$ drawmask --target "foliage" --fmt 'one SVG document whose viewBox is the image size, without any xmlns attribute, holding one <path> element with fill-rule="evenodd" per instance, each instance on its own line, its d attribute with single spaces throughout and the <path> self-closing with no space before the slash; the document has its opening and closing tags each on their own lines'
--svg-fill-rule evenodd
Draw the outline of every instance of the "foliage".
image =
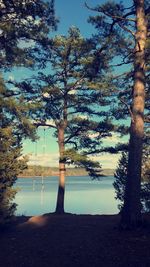
<svg viewBox="0 0 150 267">
<path fill-rule="evenodd" d="M 16 190 L 12 187 L 15 182 L 20 171 L 26 168 L 26 159 L 24 158 L 20 159 L 21 153 L 21 145 L 18 145 L 18 140 L 14 136 L 11 127 L 7 126 L 3 126 L 0 130 L 0 225 L 8 223 L 14 214 L 16 208 L 16 204 L 12 203 L 16 193 Z"/>
<path fill-rule="evenodd" d="M 25 65 L 29 66 L 33 65 L 33 53 L 41 49 L 47 42 L 47 36 L 50 30 L 56 26 L 56 21 L 54 17 L 54 1 L 32 0 L 27 0 L 23 1 L 19 0 L 11 0 L 13 1 L 1 0 L 0 19 L 0 55 L 1 61 L 0 68 L 8 69 L 13 66 L 20 65 Z"/>
<path fill-rule="evenodd" d="M 90 175 L 95 176 L 93 171 L 95 167 L 87 157 L 88 154 L 91 154 L 99 151 L 99 147 L 101 143 L 101 139 L 108 136 L 113 128 L 111 121 L 107 120 L 109 103 L 110 103 L 108 86 L 109 88 L 109 75 L 104 79 L 104 70 L 106 67 L 108 59 L 107 56 L 101 58 L 101 62 L 105 63 L 105 68 L 100 68 L 96 81 L 91 81 L 89 74 L 93 62 L 94 50 L 97 43 L 84 39 L 77 28 L 73 27 L 68 30 L 68 36 L 57 36 L 53 39 L 51 51 L 51 58 L 48 60 L 50 63 L 51 74 L 47 74 L 43 72 L 39 72 L 39 76 L 35 79 L 38 83 L 37 87 L 40 88 L 39 98 L 43 107 L 37 115 L 37 118 L 35 124 L 39 126 L 44 125 L 51 127 L 55 129 L 55 136 L 58 140 L 59 129 L 63 129 L 64 133 L 64 144 L 66 148 L 65 155 L 65 163 L 74 163 L 75 165 L 83 163 L 86 165 Z M 78 156 L 78 160 L 76 160 L 77 154 Z M 84 156 L 86 159 L 82 160 Z M 90 164 L 92 169 L 88 166 Z"/>
<path fill-rule="evenodd" d="M 0 219 L 0 225 L 5 224 L 10 221 L 15 212 L 16 206 L 13 202 L 14 196 L 15 198 L 16 191 L 13 187 L 18 175 L 22 171 L 27 167 L 26 163 L 28 158 L 22 156 L 22 139 L 28 137 L 34 141 L 36 137 L 36 129 L 30 121 L 29 119 L 31 111 L 34 107 L 32 103 L 24 103 L 24 105 L 20 105 L 21 102 L 23 102 L 23 96 L 15 91 L 16 94 L 12 93 L 11 89 L 5 85 L 3 79 L 0 77 L 0 132 Z"/>
<path fill-rule="evenodd" d="M 125 126 L 128 126 L 126 122 L 131 116 L 132 104 L 133 82 L 134 79 L 133 70 L 135 55 L 135 20 L 136 12 L 134 3 L 131 7 L 127 8 L 123 2 L 107 1 L 103 4 L 99 5 L 93 8 L 88 6 L 89 10 L 95 11 L 95 16 L 90 16 L 89 21 L 95 28 L 96 32 L 92 39 L 99 41 L 102 36 L 103 38 L 103 42 L 99 44 L 99 48 L 97 50 L 98 55 L 101 52 L 104 56 L 107 52 L 107 54 L 111 55 L 111 60 L 108 61 L 109 65 L 108 67 L 111 68 L 113 75 L 111 76 L 114 89 L 112 93 L 114 97 L 111 103 L 111 107 L 112 115 L 119 123 L 126 128 L 125 131 L 122 127 L 122 134 L 128 134 L 129 132 Z M 149 27 L 150 23 L 149 22 L 150 15 L 149 14 L 149 5 L 148 1 L 144 1 L 145 3 L 145 10 L 146 16 L 148 20 L 148 32 L 147 43 L 145 51 L 146 55 L 146 69 L 145 82 L 146 86 L 145 111 L 145 122 L 150 120 L 146 118 L 149 117 L 149 87 L 149 69 Z"/>
<path fill-rule="evenodd" d="M 13 99 L 6 97 L 7 93 L 7 89 L 4 84 L 2 78 L 0 80 L 0 127 L 1 125 L 0 132 L 0 224 L 6 224 L 10 220 L 14 213 L 16 206 L 13 202 L 14 197 L 16 192 L 13 188 L 13 184 L 16 182 L 17 176 L 26 166 L 26 158 L 21 158 L 21 150 L 22 146 L 21 145 L 22 135 L 26 135 L 24 130 L 24 126 L 21 122 L 21 112 L 20 103 Z M 17 112 L 20 115 L 16 116 Z"/>
<path fill-rule="evenodd" d="M 73 149 L 67 149 L 64 154 L 65 162 L 68 164 L 75 164 L 73 165 L 77 166 L 81 168 L 84 168 L 89 175 L 90 176 L 94 179 L 98 178 L 102 175 L 101 172 L 102 171 L 99 162 L 96 162 L 90 159 L 88 156 L 77 152 L 77 150 Z"/>
<path fill-rule="evenodd" d="M 115 179 L 115 181 L 113 184 L 113 185 L 115 189 L 116 196 L 115 198 L 120 202 L 118 206 L 119 210 L 122 211 L 123 207 L 125 190 L 126 184 L 127 175 L 128 159 L 128 152 L 122 152 L 122 154 L 118 164 L 118 166 L 114 175 Z M 146 212 L 150 210 L 150 166 L 150 158 L 148 157 L 143 157 L 142 179 L 141 190 L 141 202 L 143 207 L 143 211 Z M 144 149 L 144 154 L 145 156 L 146 149 Z"/>
<path fill-rule="evenodd" d="M 116 120 L 122 120 L 130 118 L 130 133 L 128 167 L 126 187 L 124 201 L 125 199 L 124 207 L 121 218 L 121 224 L 128 227 L 137 226 L 141 222 L 140 189 L 142 154 L 142 150 L 144 130 L 144 105 L 145 107 L 145 115 L 147 115 L 147 105 L 149 101 L 149 97 L 147 97 L 145 102 L 145 92 L 147 92 L 148 81 L 145 74 L 148 74 L 148 68 L 145 67 L 149 61 L 145 59 L 148 52 L 147 45 L 148 47 L 147 39 L 148 36 L 147 31 L 149 27 L 147 23 L 147 19 L 149 15 L 149 5 L 148 1 L 133 1 L 133 5 L 127 8 L 123 2 L 114 2 L 110 1 L 91 9 L 99 15 L 90 18 L 90 22 L 94 25 L 98 32 L 97 36 L 103 35 L 105 44 L 103 47 L 105 52 L 105 47 L 109 45 L 113 52 L 113 56 L 112 67 L 117 74 L 112 77 L 114 84 L 116 83 L 116 95 L 117 97 L 115 102 L 112 106 L 112 114 Z M 118 42 L 118 46 L 116 46 L 116 39 Z M 124 120 L 123 123 L 127 123 Z"/>
<path fill-rule="evenodd" d="M 117 196 L 114 198 L 118 199 L 122 203 L 118 205 L 119 210 L 121 210 L 123 207 L 124 197 L 125 187 L 125 183 L 127 175 L 128 156 L 128 153 L 126 152 L 122 152 L 122 155 L 119 161 L 118 166 L 114 175 L 115 179 L 115 183 L 114 181 L 113 185 L 115 189 L 116 195 Z"/>
<path fill-rule="evenodd" d="M 26 163 L 27 159 L 22 157 L 22 139 L 28 137 L 35 141 L 36 135 L 35 127 L 29 120 L 30 115 L 38 105 L 33 103 L 26 97 L 28 92 L 32 93 L 29 86 L 27 87 L 24 83 L 24 90 L 14 81 L 7 81 L 7 86 L 6 84 L 0 76 L 0 122 L 1 126 L 0 133 L 0 219 L 0 223 L 6 223 L 14 214 L 16 206 L 13 202 L 14 197 L 16 192 L 13 187 L 19 173 L 26 168 Z M 17 0 L 13 1 L 2 0 L 0 4 L 1 5 L 0 14 L 0 68 L 2 72 L 10 70 L 15 66 L 21 66 L 32 67 L 35 61 L 42 63 L 39 56 L 36 57 L 37 52 L 41 50 L 44 46 L 45 50 L 51 45 L 48 42 L 48 35 L 51 29 L 56 27 L 56 21 L 54 17 L 54 1 L 47 1 L 27 0 L 23 1 Z"/>
</svg>

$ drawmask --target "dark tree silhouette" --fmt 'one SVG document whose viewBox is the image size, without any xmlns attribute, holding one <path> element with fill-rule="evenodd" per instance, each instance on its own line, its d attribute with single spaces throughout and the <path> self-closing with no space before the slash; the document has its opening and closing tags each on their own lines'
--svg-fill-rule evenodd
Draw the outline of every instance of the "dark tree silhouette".
<svg viewBox="0 0 150 267">
<path fill-rule="evenodd" d="M 103 34 L 105 39 L 105 44 L 111 43 L 110 49 L 116 47 L 116 50 L 112 50 L 114 53 L 114 60 L 117 55 L 117 62 L 119 59 L 119 55 L 121 60 L 117 63 L 113 62 L 112 65 L 116 70 L 120 74 L 114 75 L 114 82 L 117 78 L 118 93 L 116 92 L 122 104 L 117 113 L 116 108 L 114 104 L 114 115 L 116 119 L 124 118 L 130 115 L 131 122 L 130 129 L 129 155 L 127 180 L 125 192 L 124 207 L 121 219 L 121 226 L 130 228 L 135 227 L 142 222 L 141 217 L 140 189 L 141 179 L 142 150 L 144 133 L 144 110 L 146 85 L 146 79 L 145 75 L 146 69 L 146 57 L 145 59 L 148 26 L 147 25 L 147 19 L 149 12 L 149 5 L 148 1 L 142 1 L 139 0 L 133 1 L 133 5 L 128 8 L 123 5 L 123 3 L 108 2 L 95 8 L 90 8 L 93 12 L 98 12 L 98 16 L 92 17 L 90 18 L 90 22 L 92 22 L 98 30 L 98 35 Z M 121 73 L 119 68 L 124 65 L 128 65 L 129 71 Z M 118 38 L 118 43 L 115 42 Z"/>
<path fill-rule="evenodd" d="M 1 75 L 0 80 L 0 127 L 1 125 L 0 134 L 0 224 L 5 224 L 14 214 L 16 206 L 13 201 L 16 191 L 12 187 L 17 178 L 17 176 L 26 166 L 27 158 L 20 158 L 22 155 L 22 142 L 23 138 L 28 137 L 35 140 L 35 127 L 29 122 L 29 114 L 34 107 L 33 103 L 27 103 L 25 96 L 30 89 L 26 87 L 24 91 L 20 88 L 15 86 L 15 82 L 5 82 Z M 54 11 L 54 2 L 30 0 L 21 1 L 19 0 L 12 1 L 2 0 L 0 3 L 0 69 L 1 73 L 10 70 L 15 66 L 31 66 L 36 58 L 36 54 L 47 40 L 47 35 L 51 28 L 55 26 Z"/>
</svg>

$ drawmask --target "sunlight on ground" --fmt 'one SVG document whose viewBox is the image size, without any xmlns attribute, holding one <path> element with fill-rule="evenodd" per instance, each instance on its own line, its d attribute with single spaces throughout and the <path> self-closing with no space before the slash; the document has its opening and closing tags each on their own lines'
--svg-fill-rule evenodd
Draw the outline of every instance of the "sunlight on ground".
<svg viewBox="0 0 150 267">
<path fill-rule="evenodd" d="M 48 221 L 48 218 L 45 216 L 34 216 L 30 218 L 29 219 L 27 222 L 23 223 L 22 227 L 23 226 L 28 225 L 38 226 L 36 227 L 42 227 L 46 225 Z"/>
</svg>

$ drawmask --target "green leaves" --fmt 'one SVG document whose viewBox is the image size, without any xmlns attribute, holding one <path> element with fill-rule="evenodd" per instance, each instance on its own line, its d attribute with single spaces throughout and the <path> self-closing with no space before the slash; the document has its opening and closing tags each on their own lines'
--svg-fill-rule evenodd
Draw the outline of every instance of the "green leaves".
<svg viewBox="0 0 150 267">
<path fill-rule="evenodd" d="M 23 99 L 21 97 L 17 98 L 10 94 L 10 90 L 4 84 L 2 77 L 0 80 L 0 133 L 0 224 L 5 224 L 10 220 L 14 213 L 16 206 L 13 202 L 15 195 L 16 191 L 12 187 L 21 171 L 25 169 L 27 165 L 27 160 L 25 157 L 21 157 L 22 155 L 22 141 L 23 137 L 29 137 L 35 140 L 35 128 L 28 119 L 29 113 L 28 105 L 22 105 L 19 103 L 23 103 Z"/>
<path fill-rule="evenodd" d="M 101 143 L 101 139 L 107 136 L 114 127 L 108 119 L 109 112 L 108 111 L 111 99 L 109 98 L 110 94 L 109 89 L 111 85 L 111 91 L 112 93 L 111 73 L 107 74 L 106 73 L 109 58 L 107 54 L 97 53 L 97 48 L 99 45 L 96 41 L 91 39 L 87 40 L 81 36 L 79 29 L 71 27 L 68 32 L 67 36 L 60 35 L 53 37 L 51 51 L 51 56 L 48 60 L 50 67 L 50 71 L 40 69 L 37 79 L 37 88 L 39 88 L 38 96 L 37 96 L 41 103 L 41 111 L 37 119 L 42 122 L 51 121 L 51 124 L 56 126 L 55 136 L 58 141 L 58 135 L 60 128 L 64 131 L 64 145 L 67 152 L 74 150 L 73 155 L 64 154 L 64 161 L 66 156 L 66 163 L 84 165 L 92 177 L 99 177 L 99 165 L 88 158 L 88 155 L 93 154 L 100 150 Z M 98 67 L 96 77 L 93 72 L 94 66 L 96 59 L 98 62 Z"/>
<path fill-rule="evenodd" d="M 14 213 L 16 206 L 12 201 L 13 201 L 16 191 L 12 187 L 17 178 L 17 176 L 26 166 L 27 159 L 22 156 L 22 139 L 28 137 L 34 141 L 36 137 L 36 128 L 31 120 L 35 118 L 35 114 L 40 106 L 39 101 L 31 100 L 31 95 L 34 95 L 34 99 L 38 96 L 38 88 L 35 89 L 33 84 L 30 82 L 25 82 L 9 81 L 6 86 L 2 78 L 0 78 L 0 162 L 0 224 L 5 222 L 11 218 Z M 2 0 L 0 4 L 1 5 L 0 14 L 0 68 L 2 72 L 12 69 L 12 67 L 16 66 L 32 68 L 36 65 L 45 66 L 45 60 L 42 61 L 43 56 L 49 55 L 49 49 L 51 45 L 48 35 L 51 30 L 56 28 L 56 21 L 54 15 L 54 1 L 32 0 L 24 0 L 26 1 L 16 0 L 8 1 Z M 42 49 L 42 57 L 40 52 Z"/>
<path fill-rule="evenodd" d="M 18 143 L 19 139 L 13 134 L 13 130 L 10 126 L 4 127 L 3 125 L 5 121 L 5 124 L 7 123 L 6 122 L 3 117 L 3 121 L 1 125 L 0 134 L 0 225 L 5 224 L 10 221 L 10 220 L 14 214 L 15 208 L 16 210 L 16 206 L 13 202 L 16 192 L 16 190 L 12 188 L 12 187 L 15 182 L 17 178 L 17 176 L 22 170 L 26 168 L 26 158 L 20 158 L 21 154 L 21 144 Z"/>
<path fill-rule="evenodd" d="M 34 51 L 35 46 L 37 50 L 42 47 L 48 47 L 48 40 L 47 36 L 50 30 L 55 29 L 56 25 L 56 21 L 54 15 L 54 1 L 45 1 L 41 0 L 39 1 L 35 0 L 31 1 L 28 0 L 24 2 L 20 0 L 7 1 L 1 0 L 0 21 L 0 32 L 1 30 L 0 39 L 0 52 L 1 62 L 0 69 L 8 69 L 15 65 L 25 64 L 29 67 L 33 62 L 33 53 L 31 57 L 31 50 Z M 28 51 L 27 47 L 33 48 Z"/>
<path fill-rule="evenodd" d="M 99 179 L 101 176 L 101 167 L 99 163 L 99 162 L 92 161 L 89 157 L 81 153 L 79 153 L 75 150 L 73 149 L 69 149 L 65 151 L 64 156 L 65 162 L 69 164 L 73 164 L 77 167 L 85 168 L 89 175 L 90 176 L 94 179 Z"/>
<path fill-rule="evenodd" d="M 115 187 L 116 197 L 114 197 L 120 201 L 118 202 L 120 202 L 118 206 L 119 210 L 122 210 L 123 208 L 123 204 L 124 200 L 126 183 L 127 179 L 128 157 L 128 152 L 126 151 L 127 152 L 122 152 L 122 154 L 118 163 L 118 165 L 116 171 L 114 175 L 115 179 L 115 182 L 113 183 L 114 189 Z M 150 200 L 149 202 L 150 196 L 150 161 L 148 157 L 144 157 L 143 159 L 142 174 L 142 181 L 143 179 L 141 186 L 141 200 L 143 207 L 143 211 L 145 211 L 146 212 L 150 210 Z M 145 147 L 144 150 L 144 155 L 146 154 L 146 150 L 149 149 Z"/>
</svg>

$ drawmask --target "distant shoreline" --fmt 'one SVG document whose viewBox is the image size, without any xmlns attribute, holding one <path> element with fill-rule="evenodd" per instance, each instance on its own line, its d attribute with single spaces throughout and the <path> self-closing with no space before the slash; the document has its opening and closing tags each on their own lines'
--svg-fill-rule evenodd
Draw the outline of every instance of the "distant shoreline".
<svg viewBox="0 0 150 267">
<path fill-rule="evenodd" d="M 59 173 L 56 174 L 55 172 L 54 174 L 46 175 L 19 175 L 18 177 L 19 179 L 24 178 L 38 178 L 36 179 L 40 178 L 39 179 L 43 176 L 44 178 L 53 177 L 59 177 Z M 116 171 L 112 170 L 111 172 L 111 169 L 109 173 L 104 172 L 101 174 L 101 178 L 102 177 L 114 176 L 114 172 Z M 71 174 L 67 174 L 66 177 L 72 176 L 76 177 L 85 176 L 85 177 L 90 175 L 86 174 L 83 174 L 81 173 L 79 174 L 74 174 L 76 175 Z"/>
<path fill-rule="evenodd" d="M 46 177 L 59 176 L 59 174 L 58 167 L 46 167 L 38 165 L 28 165 L 27 169 L 26 169 L 21 173 L 18 176 L 18 178 L 27 178 L 42 177 L 42 176 Z M 88 176 L 88 174 L 85 169 L 81 168 L 67 168 L 66 171 L 66 176 Z M 102 175 L 105 176 L 113 176 L 115 171 L 114 169 L 103 169 L 102 171 Z"/>
</svg>

